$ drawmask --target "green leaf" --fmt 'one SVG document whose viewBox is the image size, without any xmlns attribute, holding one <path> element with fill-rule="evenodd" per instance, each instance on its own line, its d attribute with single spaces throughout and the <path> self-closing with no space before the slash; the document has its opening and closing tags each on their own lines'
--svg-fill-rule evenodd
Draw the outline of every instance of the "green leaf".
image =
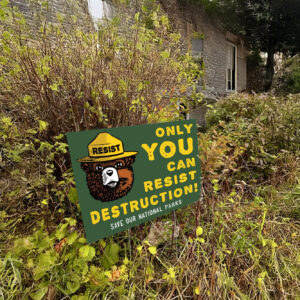
<svg viewBox="0 0 300 300">
<path fill-rule="evenodd" d="M 67 285 L 68 292 L 72 294 L 76 292 L 80 287 L 80 283 L 76 282 L 69 281 L 68 280 Z"/>
<path fill-rule="evenodd" d="M 198 226 L 196 230 L 196 235 L 199 236 L 203 234 L 203 228 L 199 226 Z"/>
<path fill-rule="evenodd" d="M 32 97 L 28 95 L 25 95 L 23 98 L 23 102 L 26 104 L 28 104 L 32 99 Z"/>
<path fill-rule="evenodd" d="M 46 294 L 48 290 L 48 287 L 42 287 L 44 288 L 40 288 L 36 293 L 32 294 L 30 294 L 30 297 L 34 300 L 39 300 L 43 299 L 43 298 Z"/>
<path fill-rule="evenodd" d="M 174 279 L 176 278 L 176 274 L 174 268 L 170 267 L 169 269 L 168 267 L 168 273 L 169 273 L 171 278 Z"/>
<path fill-rule="evenodd" d="M 61 224 L 56 231 L 55 235 L 58 240 L 60 240 L 65 237 L 66 233 L 66 228 L 67 230 L 68 223 L 63 223 L 65 224 Z"/>
<path fill-rule="evenodd" d="M 46 130 L 46 129 L 48 125 L 48 123 L 44 121 L 40 120 L 39 121 L 39 130 L 42 131 Z"/>
<path fill-rule="evenodd" d="M 112 244 L 107 246 L 104 251 L 102 258 L 101 257 L 100 262 L 104 268 L 109 269 L 119 261 L 119 255 L 120 247 L 115 243 Z"/>
<path fill-rule="evenodd" d="M 82 246 L 79 250 L 79 253 L 80 257 L 84 258 L 88 256 L 89 252 L 89 245 L 84 245 L 86 246 Z"/>
<path fill-rule="evenodd" d="M 156 255 L 157 251 L 156 247 L 154 246 L 152 246 L 148 248 L 149 252 L 153 255 Z"/>
<path fill-rule="evenodd" d="M 48 252 L 40 254 L 38 257 L 38 262 L 36 267 L 33 272 L 34 272 L 34 279 L 37 280 L 41 279 L 51 267 L 55 264 L 56 258 L 55 253 L 51 253 L 49 250 Z"/>
<path fill-rule="evenodd" d="M 73 218 L 69 217 L 64 219 L 66 220 L 66 222 L 71 226 L 75 226 L 77 221 Z"/>
<path fill-rule="evenodd" d="M 90 261 L 94 258 L 95 254 L 95 250 L 92 246 L 86 245 L 84 246 L 83 246 L 79 249 L 79 253 L 80 257 L 84 259 L 86 261 Z"/>
<path fill-rule="evenodd" d="M 103 94 L 109 98 L 110 99 L 114 98 L 113 97 L 113 91 L 106 89 L 104 91 L 103 89 Z"/>
<path fill-rule="evenodd" d="M 161 55 L 162 58 L 167 59 L 170 57 L 170 52 L 167 50 L 166 50 L 162 52 Z"/>
<path fill-rule="evenodd" d="M 72 232 L 71 234 L 67 239 L 67 243 L 70 245 L 74 243 L 77 238 L 78 234 L 77 235 L 77 231 Z"/>
<path fill-rule="evenodd" d="M 46 253 L 44 253 L 40 254 L 39 259 L 38 266 L 45 267 L 45 268 L 49 267 L 53 265 L 56 259 L 56 257 L 52 254 L 48 252 Z"/>
<path fill-rule="evenodd" d="M 77 204 L 78 202 L 78 196 L 76 188 L 72 188 L 74 187 L 70 188 L 68 195 L 69 200 L 74 204 Z"/>
<path fill-rule="evenodd" d="M 48 205 L 48 199 L 44 199 L 40 202 L 44 205 Z"/>
<path fill-rule="evenodd" d="M 50 85 L 51 90 L 56 91 L 58 91 L 59 84 L 57 83 L 53 83 L 55 84 Z"/>
</svg>

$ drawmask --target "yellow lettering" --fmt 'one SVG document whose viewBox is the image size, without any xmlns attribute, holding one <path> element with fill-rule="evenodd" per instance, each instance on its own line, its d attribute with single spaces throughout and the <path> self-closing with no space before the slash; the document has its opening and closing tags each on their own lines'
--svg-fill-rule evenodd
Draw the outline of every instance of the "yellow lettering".
<svg viewBox="0 0 300 300">
<path fill-rule="evenodd" d="M 100 220 L 100 215 L 98 211 L 92 211 L 90 212 L 92 223 L 93 224 L 97 224 Z"/>
<path fill-rule="evenodd" d="M 123 209 L 124 215 L 127 215 L 127 210 L 126 206 L 129 204 L 125 202 L 125 203 L 120 204 L 120 205 Z"/>
<path fill-rule="evenodd" d="M 187 174 L 185 173 L 181 173 L 179 176 L 179 182 L 182 183 L 183 183 L 187 181 Z"/>
<path fill-rule="evenodd" d="M 132 201 L 130 201 L 130 208 L 131 212 L 134 212 L 135 210 L 138 211 L 139 210 L 138 205 L 138 201 L 134 200 Z"/>
<path fill-rule="evenodd" d="M 193 180 L 195 179 L 195 175 L 196 171 L 190 171 L 189 173 L 192 181 Z"/>
<path fill-rule="evenodd" d="M 162 183 L 162 179 L 160 178 L 154 180 L 155 189 L 158 189 L 163 187 Z"/>
<path fill-rule="evenodd" d="M 158 204 L 158 200 L 154 201 L 153 200 L 153 199 L 159 197 L 157 195 L 153 195 L 150 197 L 150 201 L 151 205 L 157 205 Z"/>
<path fill-rule="evenodd" d="M 141 145 L 143 149 L 147 152 L 148 156 L 148 158 L 151 162 L 152 161 L 155 159 L 154 155 L 154 151 L 156 148 L 158 144 L 159 143 L 153 143 L 150 148 L 147 144 L 143 144 Z"/>
<path fill-rule="evenodd" d="M 108 208 L 105 208 L 101 210 L 102 216 L 102 220 L 105 221 L 110 219 Z"/>
<path fill-rule="evenodd" d="M 179 152 L 184 155 L 188 155 L 188 154 L 192 153 L 193 149 L 193 140 L 190 136 L 187 140 L 188 145 L 188 149 L 186 150 L 184 149 L 184 145 L 183 141 L 184 141 L 183 139 L 179 139 L 178 142 L 179 148 Z"/>
<path fill-rule="evenodd" d="M 167 187 L 171 186 L 173 182 L 172 181 L 172 177 L 166 177 L 164 180 L 164 186 Z"/>
<path fill-rule="evenodd" d="M 166 141 L 162 143 L 160 147 L 160 151 L 161 155 L 165 158 L 170 158 L 174 156 L 176 152 L 176 147 L 174 143 L 170 141 Z M 170 151 L 168 152 L 166 152 L 166 148 L 169 147 Z"/>
<path fill-rule="evenodd" d="M 184 164 L 183 160 L 180 160 L 178 161 L 177 170 L 184 168 L 186 168 L 185 164 Z"/>
<path fill-rule="evenodd" d="M 180 188 L 176 188 L 178 189 L 174 190 L 174 196 L 177 198 L 181 197 L 183 192 L 184 191 Z"/>
<path fill-rule="evenodd" d="M 175 135 L 175 127 L 173 126 L 169 127 L 166 128 L 167 136 L 174 135 Z"/>
<path fill-rule="evenodd" d="M 186 196 L 188 193 L 193 193 L 193 185 L 192 184 L 188 186 L 184 186 L 184 192 Z"/>
<path fill-rule="evenodd" d="M 159 137 L 163 137 L 165 133 L 165 132 L 163 128 L 157 128 L 155 134 L 156 132 L 156 136 Z"/>
<path fill-rule="evenodd" d="M 190 158 L 192 159 L 188 158 L 186 160 L 187 168 L 194 167 L 195 167 L 195 158 Z"/>
<path fill-rule="evenodd" d="M 188 124 L 190 125 L 184 124 L 184 126 L 186 129 L 188 134 L 191 133 L 191 128 L 193 124 Z"/>
<path fill-rule="evenodd" d="M 175 166 L 175 162 L 169 162 L 167 165 L 167 170 L 170 171 L 175 171 L 176 170 Z"/>
<path fill-rule="evenodd" d="M 144 184 L 145 193 L 146 192 L 150 191 L 148 190 L 152 191 L 153 189 L 153 185 L 152 181 L 145 181 Z"/>
<path fill-rule="evenodd" d="M 176 128 L 177 130 L 177 134 L 180 135 L 184 134 L 184 132 L 180 130 L 180 125 L 177 125 Z"/>
<path fill-rule="evenodd" d="M 162 192 L 164 193 L 160 193 L 159 195 L 161 198 L 163 203 L 164 202 L 166 201 L 166 197 L 165 197 L 167 193 L 168 192 Z"/>
<path fill-rule="evenodd" d="M 144 209 L 148 207 L 149 205 L 148 197 L 145 197 L 145 202 L 146 203 L 143 202 L 144 200 L 143 198 L 140 198 L 140 203 L 142 208 Z"/>
<path fill-rule="evenodd" d="M 114 218 L 118 218 L 120 216 L 120 212 L 118 206 L 113 206 L 111 210 L 112 212 L 112 217 Z"/>
</svg>

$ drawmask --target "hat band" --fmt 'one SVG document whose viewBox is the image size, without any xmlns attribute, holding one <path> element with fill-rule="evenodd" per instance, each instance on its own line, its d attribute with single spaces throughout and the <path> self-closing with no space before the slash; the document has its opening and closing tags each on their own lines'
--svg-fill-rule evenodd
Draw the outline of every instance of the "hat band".
<svg viewBox="0 0 300 300">
<path fill-rule="evenodd" d="M 89 156 L 92 157 L 107 157 L 112 156 L 119 155 L 124 153 L 123 146 L 121 143 L 116 143 L 118 144 L 109 144 L 95 145 L 89 146 Z"/>
<path fill-rule="evenodd" d="M 107 155 L 89 155 L 89 156 L 94 158 L 109 157 L 117 156 L 125 153 L 123 152 L 125 151 L 115 154 L 109 155 L 111 154 Z"/>
</svg>

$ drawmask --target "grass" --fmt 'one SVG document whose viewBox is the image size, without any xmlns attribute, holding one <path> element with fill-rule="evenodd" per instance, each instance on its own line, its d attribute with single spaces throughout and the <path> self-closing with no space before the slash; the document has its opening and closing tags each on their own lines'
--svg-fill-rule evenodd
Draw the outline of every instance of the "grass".
<svg viewBox="0 0 300 300">
<path fill-rule="evenodd" d="M 174 213 L 88 245 L 85 238 L 67 146 L 63 132 L 171 120 L 180 116 L 175 103 L 189 100 L 183 95 L 174 98 L 174 90 L 185 90 L 201 73 L 189 57 L 183 59 L 180 51 L 169 51 L 172 57 L 171 62 L 159 45 L 165 41 L 164 50 L 180 46 L 178 35 L 170 34 L 166 18 L 159 15 L 159 27 L 145 35 L 146 28 L 141 24 L 132 32 L 143 41 L 144 48 L 136 56 L 136 39 L 121 39 L 116 35 L 117 29 L 113 23 L 100 35 L 79 30 L 77 22 L 73 20 L 75 32 L 66 33 L 62 22 L 39 32 L 41 38 L 36 41 L 29 39 L 24 17 L 10 11 L 7 1 L 1 1 L 3 21 L 8 25 L 0 28 L 3 37 L 1 48 L 3 69 L 1 74 L 0 113 L 0 299 L 70 299 L 74 300 L 101 299 L 300 299 L 300 239 L 299 206 L 300 194 L 299 125 L 300 107 L 299 95 L 278 97 L 267 95 L 234 95 L 218 102 L 209 112 L 209 127 L 207 133 L 199 133 L 199 144 L 202 173 L 202 196 L 199 202 L 179 210 Z M 148 236 L 157 222 L 166 228 L 162 238 L 156 240 Z M 145 81 L 145 72 L 138 65 L 145 60 L 146 71 L 151 70 L 154 82 Z M 156 58 L 155 68 L 147 68 L 150 49 Z M 136 65 L 131 80 L 127 74 L 134 61 Z M 104 74 L 98 64 L 113 68 Z M 153 23 L 157 23 L 157 12 L 152 12 Z M 48 39 L 48 31 L 60 38 Z M 121 49 L 126 49 L 124 58 L 117 54 Z M 85 68 L 91 62 L 96 73 L 90 73 L 93 68 Z M 152 111 L 159 103 L 167 106 Z M 148 104 L 134 99 L 143 99 L 148 99 Z M 105 47 L 99 47 L 99 38 Z M 166 73 L 161 74 L 162 66 Z"/>
<path fill-rule="evenodd" d="M 259 185 L 253 190 L 256 195 L 252 198 L 240 185 L 229 191 L 220 185 L 217 180 L 208 181 L 204 179 L 203 197 L 199 202 L 179 210 L 175 214 L 163 217 L 159 221 L 164 223 L 170 220 L 179 228 L 179 236 L 172 241 L 171 232 L 169 238 L 151 246 L 147 241 L 149 231 L 156 220 L 90 245 L 96 252 L 87 260 L 80 260 L 81 248 L 85 246 L 85 241 L 81 222 L 70 221 L 66 231 L 61 226 L 67 222 L 62 220 L 58 228 L 51 219 L 47 227 L 38 223 L 39 217 L 34 214 L 34 205 L 26 214 L 21 212 L 14 216 L 1 212 L 1 233 L 0 296 L 4 299 L 41 299 L 45 297 L 49 299 L 105 299 L 274 299 L 297 299 L 299 295 L 300 250 L 299 197 L 300 193 L 299 158 L 291 161 L 284 164 L 292 164 L 294 169 L 275 181 Z M 41 277 L 37 275 L 36 266 L 41 262 L 45 271 Z M 31 230 L 22 231 L 23 222 L 32 224 Z M 75 242 L 69 243 L 71 234 L 76 232 Z M 78 219 L 78 213 L 75 205 L 72 215 Z M 75 264 L 82 264 L 77 273 Z M 74 275 L 75 281 L 69 282 Z M 67 257 L 74 254 L 69 261 Z M 5 205 L 1 203 L 2 210 Z"/>
</svg>

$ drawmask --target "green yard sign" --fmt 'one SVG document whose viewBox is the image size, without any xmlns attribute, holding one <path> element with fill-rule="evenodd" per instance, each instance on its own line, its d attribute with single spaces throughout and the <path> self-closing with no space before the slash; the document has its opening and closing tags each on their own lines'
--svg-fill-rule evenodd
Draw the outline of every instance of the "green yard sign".
<svg viewBox="0 0 300 300">
<path fill-rule="evenodd" d="M 198 155 L 197 126 L 195 120 L 187 120 L 175 122 L 107 129 L 68 133 L 67 136 L 82 216 L 88 242 L 92 242 L 132 227 L 185 206 L 200 199 L 200 161 Z"/>
</svg>

